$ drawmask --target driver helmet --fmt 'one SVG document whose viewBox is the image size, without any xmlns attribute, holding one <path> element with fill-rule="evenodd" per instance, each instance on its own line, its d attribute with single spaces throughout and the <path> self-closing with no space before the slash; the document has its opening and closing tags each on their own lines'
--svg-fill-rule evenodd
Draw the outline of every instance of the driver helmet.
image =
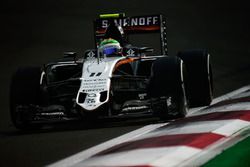
<svg viewBox="0 0 250 167">
<path fill-rule="evenodd" d="M 121 54 L 122 49 L 119 42 L 118 41 L 111 38 L 107 39 L 104 39 L 100 44 L 98 49 L 99 53 L 100 54 L 106 56 L 112 55 L 116 55 Z"/>
</svg>

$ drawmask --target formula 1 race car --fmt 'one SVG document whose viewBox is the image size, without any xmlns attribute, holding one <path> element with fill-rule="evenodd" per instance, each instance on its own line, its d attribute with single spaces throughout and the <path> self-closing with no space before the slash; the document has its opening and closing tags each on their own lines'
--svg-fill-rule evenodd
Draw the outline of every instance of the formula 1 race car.
<svg viewBox="0 0 250 167">
<path fill-rule="evenodd" d="M 82 57 L 76 58 L 76 52 L 65 52 L 64 57 L 60 60 L 46 64 L 41 67 L 29 67 L 19 68 L 13 76 L 10 91 L 10 110 L 12 121 L 16 128 L 21 129 L 27 129 L 40 127 L 40 125 L 46 122 L 74 120 L 82 119 L 83 121 L 95 119 L 137 116 L 148 115 L 154 117 L 158 117 L 164 120 L 185 117 L 189 106 L 194 107 L 208 105 L 211 103 L 213 94 L 212 73 L 210 61 L 210 56 L 206 50 L 195 50 L 179 52 L 177 56 L 167 56 L 166 28 L 166 20 L 162 15 L 158 15 L 127 17 L 123 14 L 104 14 L 94 21 L 94 26 L 95 48 L 86 51 Z M 138 34 L 144 34 L 143 38 L 152 33 L 157 35 L 157 38 L 160 42 L 160 53 L 155 54 L 154 49 L 150 47 L 138 47 L 129 42 L 131 35 Z"/>
</svg>

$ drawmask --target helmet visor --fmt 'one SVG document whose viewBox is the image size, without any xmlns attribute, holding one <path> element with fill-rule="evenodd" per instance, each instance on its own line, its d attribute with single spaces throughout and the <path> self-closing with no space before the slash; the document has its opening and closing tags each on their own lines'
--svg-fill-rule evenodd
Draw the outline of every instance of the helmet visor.
<svg viewBox="0 0 250 167">
<path fill-rule="evenodd" d="M 109 48 L 104 48 L 103 51 L 104 54 L 107 55 L 117 54 L 119 51 L 119 49 L 114 47 L 107 47 Z"/>
</svg>

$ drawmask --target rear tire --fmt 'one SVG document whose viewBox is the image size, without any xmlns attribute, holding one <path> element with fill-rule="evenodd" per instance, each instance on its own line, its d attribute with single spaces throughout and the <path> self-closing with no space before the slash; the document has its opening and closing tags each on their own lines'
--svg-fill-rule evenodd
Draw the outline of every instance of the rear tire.
<svg viewBox="0 0 250 167">
<path fill-rule="evenodd" d="M 156 99 L 156 102 L 153 102 L 152 109 L 162 120 L 179 118 L 185 117 L 188 109 L 188 102 L 186 97 L 185 84 L 186 77 L 185 68 L 183 61 L 177 57 L 165 57 L 157 59 L 153 64 L 152 69 L 152 76 L 149 83 L 149 95 L 152 99 Z"/>
<path fill-rule="evenodd" d="M 203 50 L 195 50 L 191 51 L 179 52 L 178 55 L 184 62 L 185 63 L 188 75 L 188 84 L 187 82 L 188 97 L 190 104 L 191 107 L 196 107 L 209 105 L 211 102 L 213 98 L 213 80 L 211 64 L 210 60 L 210 56 L 207 51 Z"/>
<path fill-rule="evenodd" d="M 22 107 L 27 106 L 34 105 L 39 105 L 40 101 L 40 83 L 39 85 L 41 74 L 41 68 L 37 67 L 25 67 L 27 68 L 22 68 L 18 69 L 14 75 L 13 74 L 10 89 L 10 111 L 11 119 L 13 123 L 16 128 L 25 130 L 26 129 L 36 129 L 40 127 L 40 125 L 31 124 L 31 115 L 33 115 L 26 110 L 22 110 L 16 109 L 22 106 Z"/>
</svg>

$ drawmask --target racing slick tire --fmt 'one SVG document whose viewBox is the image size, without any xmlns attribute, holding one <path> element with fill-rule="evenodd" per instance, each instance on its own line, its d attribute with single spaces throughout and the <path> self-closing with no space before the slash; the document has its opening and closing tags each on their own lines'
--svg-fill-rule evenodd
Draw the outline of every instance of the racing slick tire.
<svg viewBox="0 0 250 167">
<path fill-rule="evenodd" d="M 31 123 L 32 117 L 32 113 L 30 112 L 35 112 L 28 106 L 32 105 L 34 106 L 39 105 L 40 93 L 40 83 L 39 85 L 41 74 L 41 68 L 39 67 L 23 67 L 25 68 L 20 68 L 16 71 L 12 77 L 10 89 L 10 113 L 11 119 L 15 127 L 18 129 L 24 130 L 37 129 L 41 127 L 41 125 L 37 124 L 33 124 Z"/>
<path fill-rule="evenodd" d="M 191 50 L 193 51 L 189 51 L 179 52 L 178 55 L 184 62 L 185 63 L 188 75 L 187 88 L 187 94 L 191 108 L 192 107 L 206 106 L 210 104 L 213 98 L 213 80 L 212 71 L 209 53 L 205 50 Z"/>
<path fill-rule="evenodd" d="M 176 57 L 164 57 L 158 59 L 153 63 L 152 68 L 152 73 L 151 78 L 149 82 L 148 95 L 153 99 L 152 106 L 153 112 L 163 120 L 180 118 L 185 117 L 188 109 L 188 104 L 185 87 L 186 77 L 185 67 L 183 62 L 180 58 Z"/>
</svg>

